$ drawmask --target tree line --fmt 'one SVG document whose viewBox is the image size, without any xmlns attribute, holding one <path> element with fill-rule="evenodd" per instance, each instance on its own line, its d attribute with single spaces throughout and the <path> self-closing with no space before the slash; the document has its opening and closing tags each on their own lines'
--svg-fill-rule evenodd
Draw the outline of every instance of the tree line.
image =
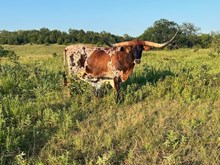
<svg viewBox="0 0 220 165">
<path fill-rule="evenodd" d="M 115 43 L 135 39 L 127 34 L 122 36 L 118 36 L 104 31 L 100 33 L 97 32 L 71 29 L 70 28 L 68 32 L 64 32 L 59 30 L 50 30 L 47 28 L 42 28 L 39 30 L 20 30 L 11 32 L 4 30 L 0 31 L 0 44 L 7 44 L 18 45 L 30 43 L 33 44 L 52 44 L 56 43 L 59 44 L 82 43 L 88 43 L 100 45 L 104 45 L 105 44 L 104 40 L 106 39 L 110 42 Z M 151 27 L 148 27 L 140 36 L 136 37 L 141 40 L 147 40 L 161 43 L 168 40 L 173 36 L 176 31 L 179 33 L 172 46 L 174 47 L 189 48 L 195 47 L 202 48 L 207 48 L 211 47 L 215 39 L 219 35 L 218 33 L 206 34 L 199 33 L 200 29 L 191 23 L 183 23 L 182 25 L 178 25 L 176 22 L 170 21 L 166 19 L 160 19 L 154 23 Z"/>
<path fill-rule="evenodd" d="M 84 30 L 69 29 L 69 31 L 67 32 L 63 32 L 59 30 L 50 30 L 47 28 L 42 28 L 39 30 L 20 30 L 11 32 L 9 31 L 4 30 L 0 31 L 0 44 L 20 45 L 29 43 L 34 44 L 55 44 L 55 43 L 59 44 L 80 43 L 88 43 L 102 45 L 104 44 L 103 37 L 108 38 L 108 40 L 114 43 L 124 41 L 124 38 L 120 36 L 114 35 L 110 33 L 104 32 L 99 33 L 97 32 L 89 31 L 85 32 Z"/>
</svg>

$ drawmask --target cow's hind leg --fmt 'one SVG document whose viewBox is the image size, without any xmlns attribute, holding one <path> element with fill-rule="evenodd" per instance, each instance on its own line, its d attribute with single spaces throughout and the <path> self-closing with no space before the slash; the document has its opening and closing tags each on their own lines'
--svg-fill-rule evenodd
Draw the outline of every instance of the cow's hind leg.
<svg viewBox="0 0 220 165">
<path fill-rule="evenodd" d="M 65 88 L 68 84 L 67 79 L 67 75 L 65 71 L 63 73 L 63 85 Z"/>
<path fill-rule="evenodd" d="M 97 81 L 99 82 L 94 82 L 96 83 L 92 82 L 90 84 L 94 87 L 95 87 L 94 95 L 97 97 L 101 97 L 101 82 Z"/>
<path fill-rule="evenodd" d="M 119 77 L 114 77 L 114 87 L 116 94 L 116 102 L 117 104 L 119 100 L 120 88 L 121 78 Z"/>
<path fill-rule="evenodd" d="M 69 77 L 64 70 L 62 77 L 63 75 L 63 88 L 64 86 L 63 90 L 64 94 L 69 97 L 71 97 L 71 90 L 70 89 L 71 81 Z"/>
</svg>

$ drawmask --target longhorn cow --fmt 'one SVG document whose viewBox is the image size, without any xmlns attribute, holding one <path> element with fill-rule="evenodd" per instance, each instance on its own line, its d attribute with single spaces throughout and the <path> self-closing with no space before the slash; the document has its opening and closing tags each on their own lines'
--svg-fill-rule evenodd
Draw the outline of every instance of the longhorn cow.
<svg viewBox="0 0 220 165">
<path fill-rule="evenodd" d="M 116 92 L 116 102 L 118 102 L 119 96 L 120 87 L 120 83 L 126 81 L 132 73 L 134 68 L 135 64 L 139 64 L 141 61 L 142 51 L 148 51 L 153 47 L 158 48 L 162 48 L 166 46 L 171 43 L 176 36 L 177 32 L 170 40 L 164 43 L 157 43 L 149 41 L 143 41 L 135 40 L 117 43 L 115 44 L 106 43 L 109 47 L 95 47 L 87 45 L 79 44 L 67 46 L 64 50 L 64 68 L 66 68 L 66 61 L 68 65 L 68 73 L 70 78 L 73 75 L 77 77 L 82 80 L 87 82 L 96 88 L 96 92 L 100 88 L 103 83 L 109 82 Z M 64 71 L 64 85 L 67 86 L 67 77 Z"/>
</svg>

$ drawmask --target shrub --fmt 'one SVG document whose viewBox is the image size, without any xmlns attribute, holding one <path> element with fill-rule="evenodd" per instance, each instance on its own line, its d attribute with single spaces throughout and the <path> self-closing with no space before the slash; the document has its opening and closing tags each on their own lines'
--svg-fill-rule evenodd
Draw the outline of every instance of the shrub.
<svg viewBox="0 0 220 165">
<path fill-rule="evenodd" d="M 10 52 L 8 50 L 4 50 L 4 49 L 1 45 L 0 47 L 0 57 L 1 57 L 8 56 L 6 55 Z"/>
</svg>

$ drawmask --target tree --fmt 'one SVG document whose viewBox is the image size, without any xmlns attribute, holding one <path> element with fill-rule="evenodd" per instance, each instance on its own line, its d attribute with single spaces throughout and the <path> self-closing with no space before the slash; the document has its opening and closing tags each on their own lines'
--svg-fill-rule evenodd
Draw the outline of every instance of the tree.
<svg viewBox="0 0 220 165">
<path fill-rule="evenodd" d="M 123 37 L 125 41 L 133 40 L 134 38 L 128 35 L 129 34 L 124 34 Z"/>
<path fill-rule="evenodd" d="M 200 30 L 200 28 L 195 26 L 193 23 L 183 23 L 181 26 L 181 30 L 184 35 L 188 36 L 193 35 L 197 35 L 199 30 Z"/>
<path fill-rule="evenodd" d="M 61 37 L 60 36 L 57 40 L 57 42 L 59 45 L 64 44 L 64 39 Z"/>
<path fill-rule="evenodd" d="M 43 44 L 49 44 L 49 38 L 50 30 L 47 28 L 41 28 L 40 30 L 40 34 L 39 38 L 38 43 Z"/>
<path fill-rule="evenodd" d="M 139 39 L 144 40 L 148 40 L 156 42 L 163 42 L 169 40 L 173 35 L 179 28 L 178 24 L 172 21 L 166 20 L 168 19 L 160 19 L 154 23 L 152 27 L 147 28 L 141 36 L 139 36 Z"/>
<path fill-rule="evenodd" d="M 179 36 L 179 39 L 178 44 L 182 47 L 186 47 L 190 48 L 197 45 L 198 46 L 199 40 L 198 33 L 199 35 L 198 31 L 201 29 L 197 27 L 194 24 L 190 23 L 183 23 L 180 27 L 181 31 L 180 29 L 181 32 Z"/>
<path fill-rule="evenodd" d="M 69 29 L 69 35 L 71 39 L 72 44 L 73 43 L 78 42 L 77 36 L 78 32 L 78 30 L 73 29 Z"/>
<path fill-rule="evenodd" d="M 50 43 L 57 43 L 57 39 L 61 36 L 61 32 L 57 30 L 52 30 L 49 35 L 49 39 Z"/>
<path fill-rule="evenodd" d="M 209 34 L 202 34 L 198 36 L 199 38 L 199 44 L 201 48 L 209 48 L 211 46 L 212 40 L 212 36 Z"/>
<path fill-rule="evenodd" d="M 144 40 L 148 40 L 156 42 L 163 42 L 169 40 L 176 31 L 179 30 L 179 33 L 174 42 L 178 47 L 185 47 L 190 48 L 196 46 L 204 48 L 206 48 L 210 45 L 211 41 L 211 37 L 208 35 L 201 35 L 199 34 L 200 28 L 191 23 L 183 23 L 182 25 L 178 25 L 177 23 L 165 19 L 161 19 L 157 21 L 151 27 L 147 28 L 144 32 L 139 38 L 139 39 Z"/>
<path fill-rule="evenodd" d="M 86 35 L 85 31 L 81 29 L 78 33 L 77 36 L 77 40 L 82 43 L 85 43 L 85 35 Z"/>
<path fill-rule="evenodd" d="M 27 36 L 28 42 L 32 44 L 33 43 L 37 44 L 37 42 L 39 35 L 39 31 L 35 30 L 30 30 L 29 32 L 28 30 Z"/>
<path fill-rule="evenodd" d="M 0 44 L 7 44 L 7 39 L 9 35 L 9 32 L 5 30 L 1 31 L 0 32 Z"/>
<path fill-rule="evenodd" d="M 67 44 L 71 42 L 70 39 L 69 35 L 67 34 L 69 33 L 63 32 L 61 34 L 62 41 L 63 39 L 63 44 Z"/>
</svg>

